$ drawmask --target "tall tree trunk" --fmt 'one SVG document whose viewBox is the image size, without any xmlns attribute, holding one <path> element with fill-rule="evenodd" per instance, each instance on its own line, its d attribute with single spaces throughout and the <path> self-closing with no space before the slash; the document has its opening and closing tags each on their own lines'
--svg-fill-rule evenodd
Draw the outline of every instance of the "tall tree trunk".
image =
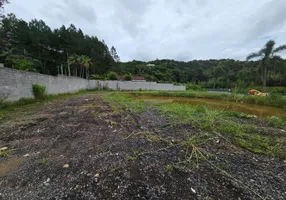
<svg viewBox="0 0 286 200">
<path fill-rule="evenodd" d="M 83 78 L 84 74 L 84 68 L 85 67 L 81 66 L 80 71 L 80 78 Z"/>
<path fill-rule="evenodd" d="M 61 75 L 63 75 L 63 64 L 61 64 Z"/>
<path fill-rule="evenodd" d="M 75 71 L 75 75 L 77 78 L 77 73 L 78 69 L 76 66 Z"/>
<path fill-rule="evenodd" d="M 266 90 L 267 76 L 267 67 L 265 66 L 263 70 L 263 92 L 267 91 Z"/>
<path fill-rule="evenodd" d="M 68 76 L 71 76 L 71 72 L 69 64 L 68 65 Z"/>
<path fill-rule="evenodd" d="M 70 68 L 69 59 L 68 53 L 66 53 L 67 59 L 67 66 L 68 72 L 68 76 L 71 76 L 71 72 Z"/>
<path fill-rule="evenodd" d="M 89 70 L 90 69 L 86 68 L 86 79 L 89 79 Z"/>
</svg>

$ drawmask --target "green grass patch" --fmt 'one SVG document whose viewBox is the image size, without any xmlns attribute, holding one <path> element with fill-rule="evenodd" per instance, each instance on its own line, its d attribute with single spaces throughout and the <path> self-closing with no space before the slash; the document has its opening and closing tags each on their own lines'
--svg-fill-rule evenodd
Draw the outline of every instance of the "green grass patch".
<svg viewBox="0 0 286 200">
<path fill-rule="evenodd" d="M 173 165 L 169 164 L 165 165 L 165 167 L 168 173 L 172 173 L 173 169 Z"/>
<path fill-rule="evenodd" d="M 274 155 L 285 158 L 286 156 L 279 147 L 282 144 L 286 145 L 286 139 L 278 136 L 268 135 L 264 135 L 260 133 L 257 127 L 252 125 L 244 125 L 237 122 L 232 121 L 232 119 L 228 117 L 231 112 L 228 112 L 216 110 L 210 110 L 205 107 L 185 105 L 183 104 L 164 104 L 158 107 L 164 116 L 167 116 L 171 119 L 173 119 L 174 123 L 191 123 L 195 127 L 203 130 L 221 134 L 228 139 L 238 145 L 249 150 L 257 153 L 261 153 L 269 155 Z M 191 143 L 196 144 L 200 142 L 200 137 L 191 138 Z M 275 123 L 281 126 L 282 122 L 279 118 L 277 119 L 272 118 L 272 123 Z"/>
<path fill-rule="evenodd" d="M 0 157 L 10 157 L 12 154 L 12 150 L 8 149 L 4 149 L 6 150 L 0 150 Z"/>
<path fill-rule="evenodd" d="M 266 118 L 266 121 L 267 119 L 269 125 L 274 127 L 283 128 L 286 126 L 286 119 L 283 119 L 273 116 L 271 117 Z"/>
<path fill-rule="evenodd" d="M 278 86 L 269 86 L 265 88 L 266 90 L 266 92 L 271 93 L 273 93 L 286 94 L 286 87 Z M 263 91 L 263 87 L 261 86 L 252 86 L 254 87 L 242 88 L 238 88 L 237 92 L 242 93 L 243 93 L 247 94 L 249 90 L 254 89 L 255 89 L 259 91 Z M 234 91 L 234 88 L 233 89 Z"/>
<path fill-rule="evenodd" d="M 210 140 L 212 140 L 219 135 L 232 142 L 232 143 L 256 153 L 260 153 L 268 155 L 273 155 L 285 159 L 286 157 L 285 149 L 286 143 L 286 139 L 278 135 L 271 135 L 263 133 L 254 125 L 241 124 L 238 119 L 237 121 L 233 120 L 234 117 L 241 118 L 246 120 L 254 117 L 248 115 L 226 111 L 209 109 L 203 106 L 194 106 L 190 105 L 173 103 L 174 104 L 148 104 L 141 101 L 137 101 L 131 98 L 129 95 L 121 93 L 112 93 L 105 96 L 105 99 L 111 103 L 111 105 L 115 105 L 116 109 L 122 108 L 126 108 L 135 113 L 140 113 L 145 110 L 146 110 L 148 105 L 159 110 L 161 115 L 168 117 L 173 124 L 183 124 L 181 123 L 189 124 L 198 129 L 202 130 L 207 134 L 201 134 L 190 138 L 182 143 L 184 145 L 190 144 L 195 146 L 200 145 Z M 267 119 L 270 126 L 284 126 L 285 121 L 279 118 L 272 118 Z M 161 92 L 157 92 L 154 94 L 161 94 Z M 167 94 L 164 91 L 163 94 Z M 177 94 L 176 92 L 171 94 Z"/>
<path fill-rule="evenodd" d="M 110 104 L 114 112 L 119 113 L 123 112 L 126 110 L 128 110 L 135 113 L 141 113 L 147 109 L 147 104 L 143 102 L 138 101 L 134 101 L 130 96 L 122 94 L 123 93 L 117 92 L 113 92 L 115 93 L 110 93 L 106 95 L 104 95 L 104 100 Z"/>
</svg>

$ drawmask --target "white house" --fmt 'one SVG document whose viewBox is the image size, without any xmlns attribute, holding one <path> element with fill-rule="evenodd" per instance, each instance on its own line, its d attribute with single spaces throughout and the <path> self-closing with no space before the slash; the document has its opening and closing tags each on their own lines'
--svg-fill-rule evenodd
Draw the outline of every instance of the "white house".
<svg viewBox="0 0 286 200">
<path fill-rule="evenodd" d="M 154 67 L 156 65 L 154 64 L 148 63 L 150 64 L 145 65 L 149 67 Z"/>
</svg>

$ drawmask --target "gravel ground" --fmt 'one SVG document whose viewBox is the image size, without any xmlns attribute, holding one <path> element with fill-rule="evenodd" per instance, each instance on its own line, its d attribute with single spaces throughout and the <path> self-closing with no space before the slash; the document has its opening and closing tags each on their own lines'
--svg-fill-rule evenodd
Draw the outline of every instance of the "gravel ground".
<svg viewBox="0 0 286 200">
<path fill-rule="evenodd" d="M 286 199 L 286 164 L 276 158 L 253 153 L 238 147 L 223 138 L 218 137 L 211 141 L 198 147 L 189 148 L 181 144 L 189 138 L 200 134 L 201 130 L 193 128 L 191 124 L 182 124 L 172 125 L 167 118 L 158 115 L 156 110 L 148 110 L 141 114 L 134 114 L 127 110 L 119 114 L 113 111 L 110 105 L 103 101 L 100 94 L 92 94 L 88 95 L 78 95 L 65 100 L 52 102 L 26 112 L 14 114 L 12 118 L 5 119 L 0 122 L 0 147 L 8 147 L 9 157 L 0 157 L 0 199 L 25 199 L 29 200 L 40 199 L 160 199 L 241 199 Z"/>
</svg>

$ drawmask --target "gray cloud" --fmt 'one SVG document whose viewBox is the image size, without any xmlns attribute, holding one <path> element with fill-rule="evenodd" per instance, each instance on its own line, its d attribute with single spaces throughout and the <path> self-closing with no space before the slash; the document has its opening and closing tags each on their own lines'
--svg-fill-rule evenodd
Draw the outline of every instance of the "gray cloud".
<svg viewBox="0 0 286 200">
<path fill-rule="evenodd" d="M 285 0 L 271 0 L 259 9 L 254 15 L 250 16 L 249 21 L 248 27 L 249 29 L 249 33 L 251 37 L 256 37 L 267 34 L 280 28 L 284 26 L 286 22 L 286 4 Z"/>
<path fill-rule="evenodd" d="M 65 10 L 67 15 L 74 15 L 77 17 L 83 18 L 84 19 L 89 22 L 93 22 L 96 21 L 96 15 L 94 10 L 91 5 L 85 4 L 84 2 L 86 1 L 74 0 L 63 0 L 65 4 L 65 7 L 62 8 L 62 10 Z"/>
<path fill-rule="evenodd" d="M 202 7 L 206 6 L 207 2 L 207 0 L 196 0 L 196 4 L 200 7 Z"/>
<path fill-rule="evenodd" d="M 166 58 L 182 60 L 197 59 L 224 58 L 245 59 L 246 55 L 261 48 L 269 38 L 276 40 L 277 45 L 286 43 L 286 0 L 262 0 L 258 1 L 254 0 L 179 0 L 175 1 L 171 0 L 87 0 L 83 1 L 77 0 L 48 0 L 44 1 L 32 0 L 26 0 L 24 5 L 21 0 L 13 0 L 11 4 L 6 6 L 6 12 L 14 12 L 17 16 L 27 20 L 34 18 L 42 19 L 50 26 L 54 28 L 72 23 L 83 30 L 85 33 L 98 36 L 99 39 L 104 39 L 109 46 L 115 46 L 119 55 L 123 61 L 136 59 L 145 60 L 150 60 L 158 58 Z"/>
<path fill-rule="evenodd" d="M 140 27 L 140 23 L 141 24 L 144 17 L 144 15 L 150 5 L 150 1 L 148 0 L 135 0 L 137 1 L 131 0 L 124 0 L 120 1 L 116 1 L 115 11 L 113 16 L 116 21 L 127 33 L 131 35 L 131 37 L 135 37 L 140 33 L 138 32 L 144 31 L 144 28 Z"/>
</svg>

